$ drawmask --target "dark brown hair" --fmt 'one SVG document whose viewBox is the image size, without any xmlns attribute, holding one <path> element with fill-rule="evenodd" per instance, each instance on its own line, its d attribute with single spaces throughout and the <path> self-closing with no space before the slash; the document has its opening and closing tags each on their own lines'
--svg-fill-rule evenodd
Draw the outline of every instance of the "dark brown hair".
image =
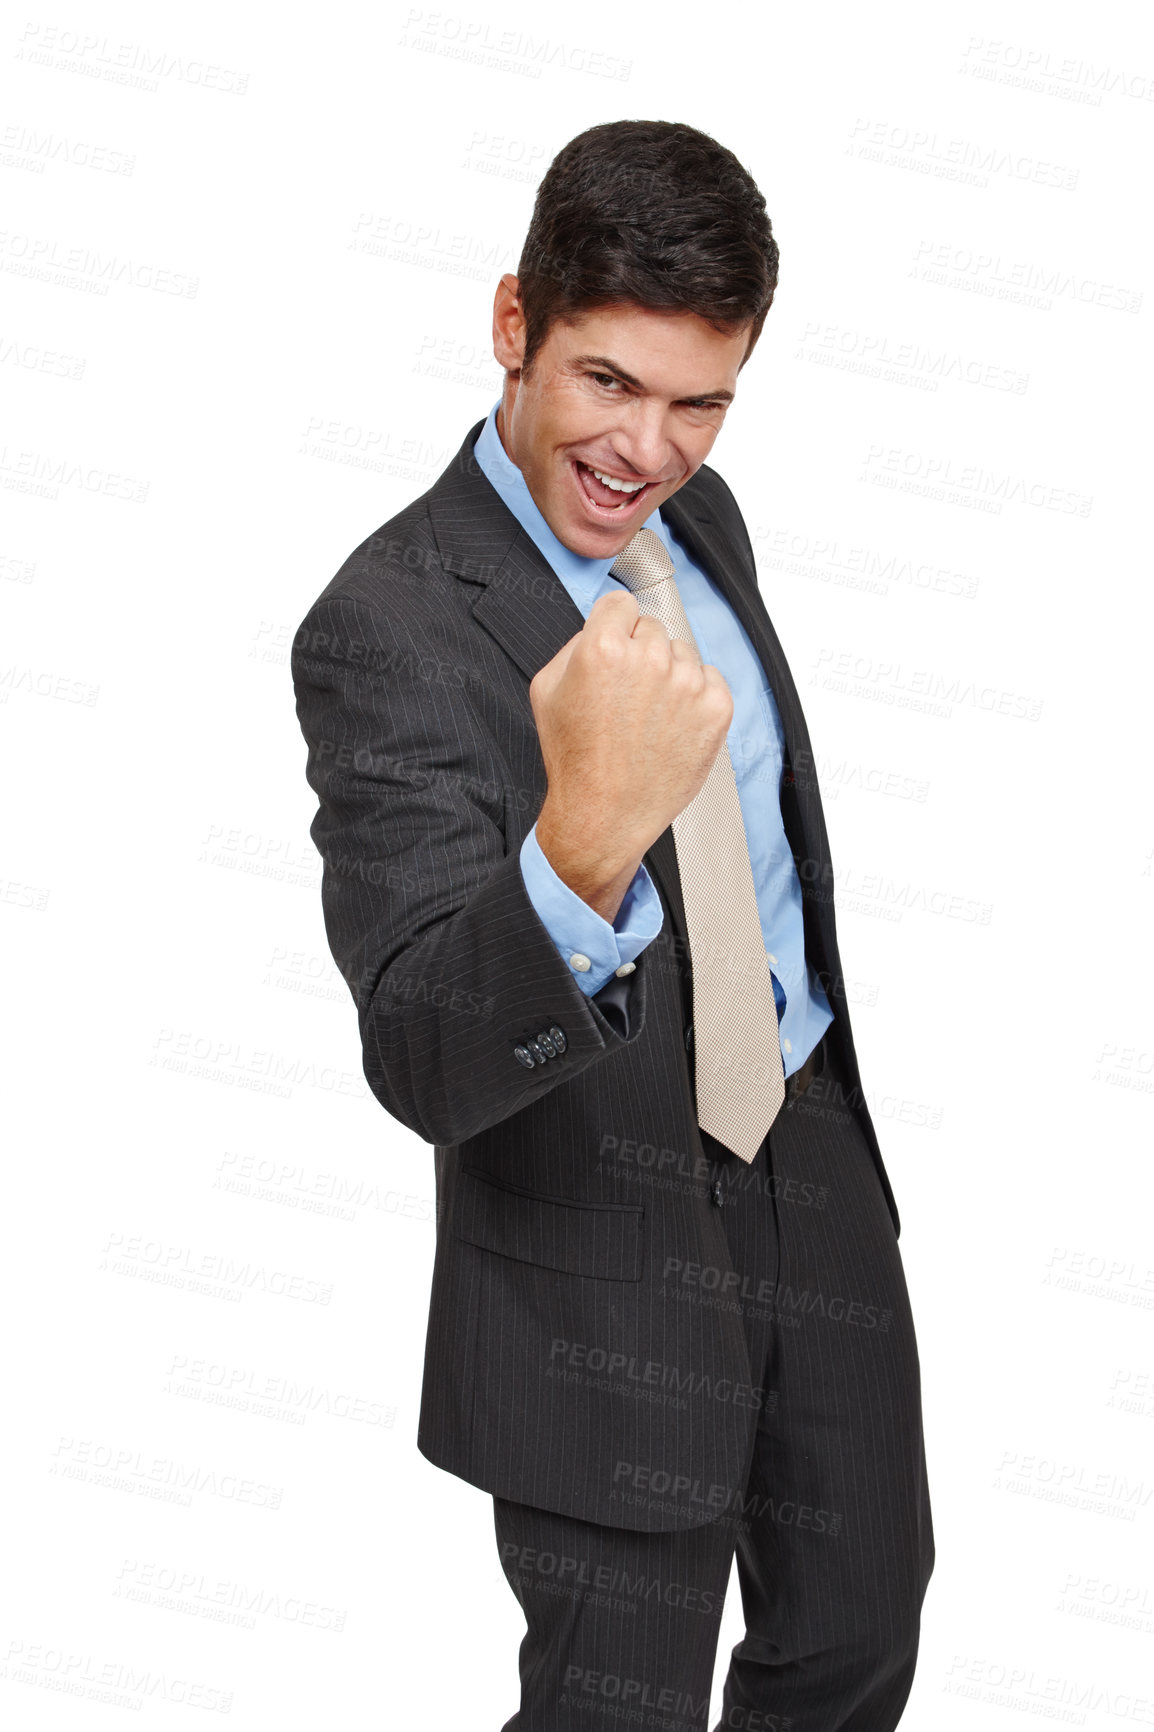
<svg viewBox="0 0 1154 1732">
<path fill-rule="evenodd" d="M 693 126 L 665 121 L 618 121 L 592 127 L 571 140 L 555 157 L 540 184 L 518 269 L 519 293 L 527 328 L 522 373 L 526 373 L 555 320 L 603 306 L 631 304 L 654 310 L 695 313 L 723 332 L 752 323 L 745 360 L 758 338 L 777 285 L 778 250 L 762 194 L 733 153 Z"/>
</svg>

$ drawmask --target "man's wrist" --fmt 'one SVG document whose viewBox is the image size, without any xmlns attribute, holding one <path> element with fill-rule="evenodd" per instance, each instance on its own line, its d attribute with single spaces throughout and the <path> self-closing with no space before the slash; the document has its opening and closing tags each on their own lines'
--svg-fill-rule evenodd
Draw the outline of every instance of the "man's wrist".
<svg viewBox="0 0 1154 1732">
<path fill-rule="evenodd" d="M 582 900 L 611 924 L 641 863 L 642 854 L 622 856 L 620 849 L 611 854 L 606 850 L 590 847 L 587 840 L 576 844 L 566 833 L 554 831 L 543 812 L 536 823 L 536 836 L 539 847 L 556 875 Z"/>
</svg>

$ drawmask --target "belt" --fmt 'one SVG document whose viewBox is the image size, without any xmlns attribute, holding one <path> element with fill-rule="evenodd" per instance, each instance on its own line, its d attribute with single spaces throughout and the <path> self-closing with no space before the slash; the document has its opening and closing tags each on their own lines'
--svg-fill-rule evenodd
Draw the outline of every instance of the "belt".
<svg viewBox="0 0 1154 1732">
<path fill-rule="evenodd" d="M 800 1067 L 786 1078 L 786 1091 L 785 1098 L 787 1103 L 801 1095 L 822 1072 L 825 1066 L 825 1034 Z"/>
</svg>

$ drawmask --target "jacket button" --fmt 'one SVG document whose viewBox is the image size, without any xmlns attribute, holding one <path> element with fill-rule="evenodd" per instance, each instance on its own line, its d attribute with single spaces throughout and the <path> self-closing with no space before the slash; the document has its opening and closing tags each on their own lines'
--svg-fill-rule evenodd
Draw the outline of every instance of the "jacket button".
<svg viewBox="0 0 1154 1732">
<path fill-rule="evenodd" d="M 526 1039 L 525 1045 L 537 1063 L 542 1065 L 548 1063 L 548 1055 L 545 1050 L 535 1038 Z"/>
<path fill-rule="evenodd" d="M 535 1040 L 550 1058 L 557 1056 L 557 1049 L 548 1030 L 539 1030 Z"/>
<path fill-rule="evenodd" d="M 514 1054 L 518 1062 L 527 1068 L 535 1068 L 536 1061 L 533 1055 L 525 1045 L 517 1045 L 514 1049 Z"/>
<path fill-rule="evenodd" d="M 722 1187 L 720 1181 L 715 1179 L 712 1184 L 710 1193 L 712 1202 L 718 1206 L 722 1206 L 724 1199 Z"/>
<path fill-rule="evenodd" d="M 548 1032 L 553 1041 L 558 1053 L 564 1053 L 567 1047 L 567 1038 L 561 1026 L 555 1023 L 549 1027 Z"/>
</svg>

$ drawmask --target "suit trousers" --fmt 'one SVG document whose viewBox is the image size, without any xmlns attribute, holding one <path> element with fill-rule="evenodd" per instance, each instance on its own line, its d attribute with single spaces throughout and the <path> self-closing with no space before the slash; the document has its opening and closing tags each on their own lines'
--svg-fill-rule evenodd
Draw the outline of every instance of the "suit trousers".
<svg viewBox="0 0 1154 1732">
<path fill-rule="evenodd" d="M 717 1514 L 684 1505 L 691 1526 L 653 1533 L 597 1524 L 494 1497 L 494 1519 L 501 1565 L 527 1619 L 519 1657 L 521 1700 L 502 1732 L 609 1732 L 609 1728 L 654 1728 L 666 1732 L 706 1732 L 720 1621 L 735 1550 L 746 1634 L 732 1651 L 716 1732 L 887 1732 L 898 1724 L 913 1682 L 922 1603 L 935 1558 L 922 1428 L 919 1357 L 897 1237 L 864 1135 L 847 1103 L 831 1040 L 824 1040 L 824 1067 L 802 1093 L 792 1089 L 752 1164 L 746 1165 L 703 1132 L 714 1179 L 702 1187 L 722 1214 L 733 1267 L 723 1271 L 669 1259 L 663 1274 L 670 1303 L 735 1306 L 747 1336 L 752 1374 L 747 1399 L 759 1411 L 746 1481 Z M 665 1493 L 676 1502 L 703 1495 L 630 1480 L 627 1465 L 620 1495 L 653 1507 Z"/>
</svg>

